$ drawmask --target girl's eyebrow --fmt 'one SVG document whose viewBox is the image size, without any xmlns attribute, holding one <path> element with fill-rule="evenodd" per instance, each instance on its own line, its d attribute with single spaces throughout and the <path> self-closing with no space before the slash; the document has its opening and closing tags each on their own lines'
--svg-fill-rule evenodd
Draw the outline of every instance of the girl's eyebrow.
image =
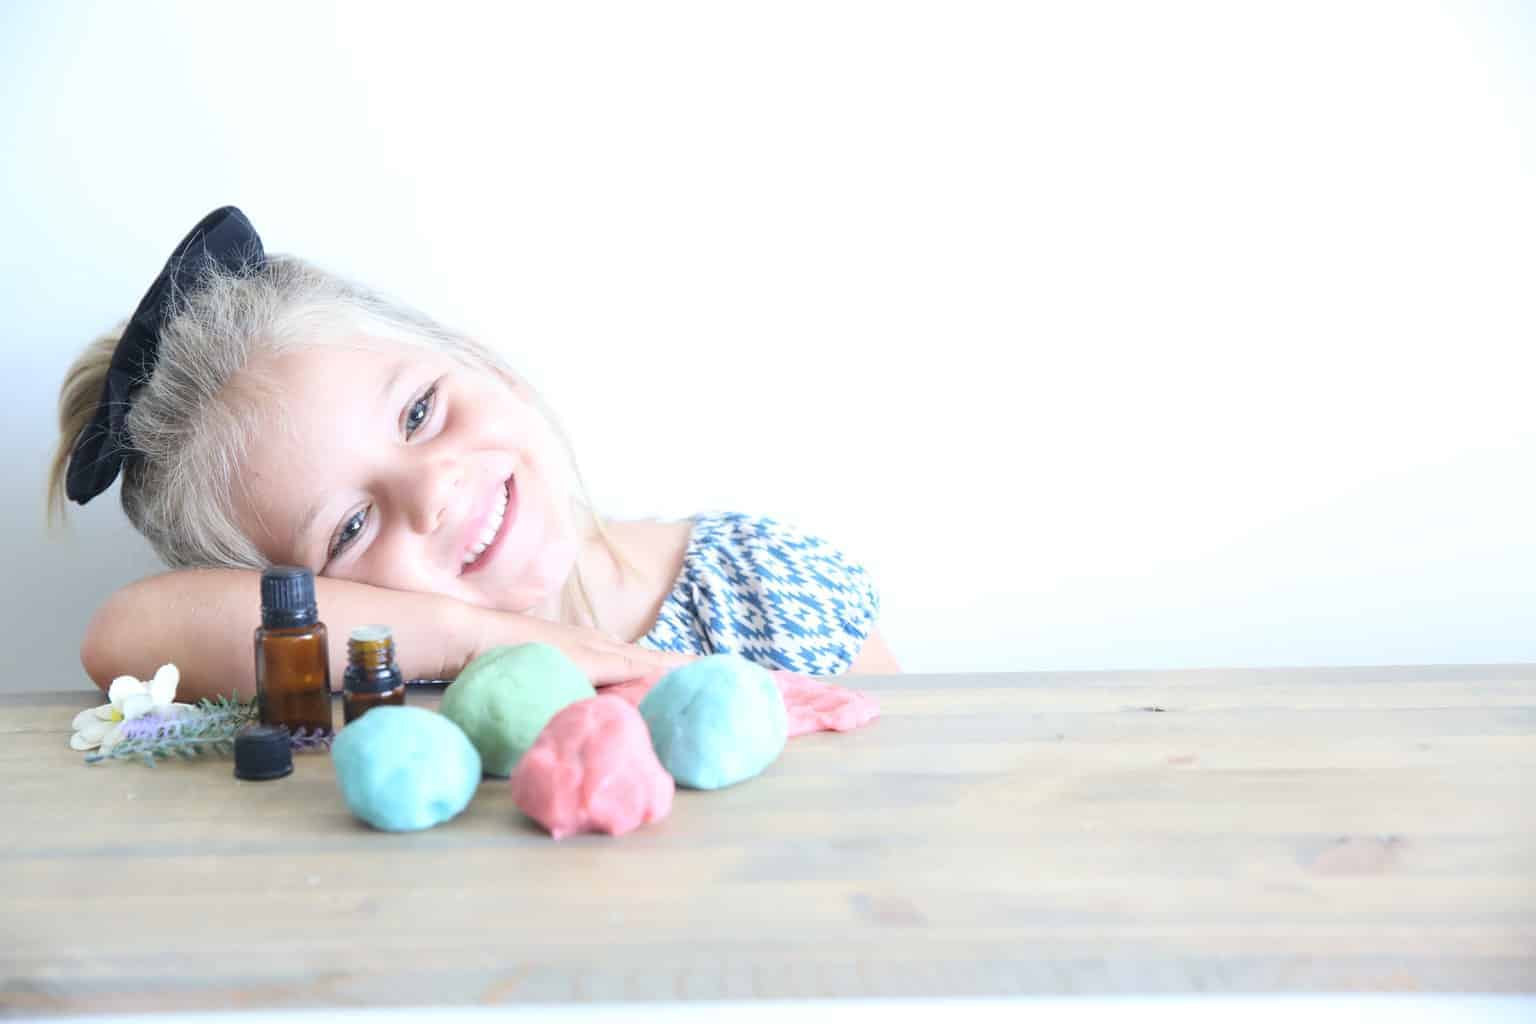
<svg viewBox="0 0 1536 1024">
<path fill-rule="evenodd" d="M 391 397 L 402 380 L 412 368 L 409 360 L 402 360 L 395 365 L 389 374 L 384 378 L 384 383 L 380 393 L 380 399 L 386 401 Z"/>
<path fill-rule="evenodd" d="M 309 508 L 305 516 L 300 522 L 295 534 L 292 546 L 293 550 L 305 550 L 308 546 L 305 539 L 310 532 L 323 507 L 324 498 L 315 501 Z M 321 558 L 320 567 L 324 566 L 325 558 Z"/>
</svg>

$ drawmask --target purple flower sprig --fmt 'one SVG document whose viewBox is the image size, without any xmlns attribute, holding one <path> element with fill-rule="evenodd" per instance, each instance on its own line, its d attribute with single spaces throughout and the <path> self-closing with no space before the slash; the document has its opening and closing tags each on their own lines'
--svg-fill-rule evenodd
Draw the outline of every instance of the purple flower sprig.
<svg viewBox="0 0 1536 1024">
<path fill-rule="evenodd" d="M 335 734 L 331 730 L 301 728 L 292 732 L 290 738 L 290 747 L 296 752 L 313 752 L 323 750 L 329 750 Z"/>
<path fill-rule="evenodd" d="M 107 752 L 93 751 L 85 757 L 86 764 L 95 764 L 104 760 L 138 757 L 153 767 L 161 758 L 176 757 L 190 759 L 213 753 L 231 757 L 236 735 L 243 727 L 259 722 L 259 705 L 255 702 L 221 696 L 213 699 L 203 699 L 192 709 L 148 713 L 122 724 L 119 741 Z M 330 748 L 330 731 L 301 729 L 291 735 L 291 746 L 296 751 L 316 751 Z"/>
</svg>

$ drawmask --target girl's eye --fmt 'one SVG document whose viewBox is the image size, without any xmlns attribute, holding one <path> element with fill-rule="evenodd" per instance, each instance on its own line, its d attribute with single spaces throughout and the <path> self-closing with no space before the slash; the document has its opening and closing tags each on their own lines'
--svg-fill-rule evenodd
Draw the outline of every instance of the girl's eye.
<svg viewBox="0 0 1536 1024">
<path fill-rule="evenodd" d="M 329 552 L 329 558 L 335 558 L 351 544 L 362 531 L 366 524 L 368 508 L 363 508 L 356 512 L 344 522 L 333 540 Z"/>
<path fill-rule="evenodd" d="M 404 418 L 405 433 L 408 440 L 427 420 L 431 414 L 435 397 L 435 386 L 429 389 L 409 407 Z"/>
</svg>

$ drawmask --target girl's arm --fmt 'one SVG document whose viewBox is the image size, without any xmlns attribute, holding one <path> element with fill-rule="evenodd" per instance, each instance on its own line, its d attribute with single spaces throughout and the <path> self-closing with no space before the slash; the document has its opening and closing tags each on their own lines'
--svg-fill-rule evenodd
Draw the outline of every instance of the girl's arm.
<svg viewBox="0 0 1536 1024">
<path fill-rule="evenodd" d="M 81 661 L 87 673 L 103 690 L 120 674 L 149 679 L 159 665 L 173 661 L 182 673 L 177 699 L 188 702 L 218 694 L 254 695 L 253 631 L 259 624 L 259 573 L 245 570 L 200 569 L 172 571 L 138 581 L 113 594 L 93 617 L 81 647 Z M 393 627 L 400 667 L 406 677 L 452 679 L 469 660 L 492 646 L 537 641 L 561 647 L 598 684 L 622 681 L 670 669 L 691 660 L 688 656 L 653 651 L 615 641 L 594 631 L 472 605 L 438 595 L 389 590 L 358 583 L 321 577 L 315 580 L 320 619 L 328 627 L 332 685 L 339 690 L 346 661 L 346 638 L 352 627 L 378 622 Z"/>
<path fill-rule="evenodd" d="M 860 652 L 854 659 L 845 674 L 899 674 L 901 669 L 883 636 L 877 629 L 872 629 L 868 635 Z"/>
</svg>

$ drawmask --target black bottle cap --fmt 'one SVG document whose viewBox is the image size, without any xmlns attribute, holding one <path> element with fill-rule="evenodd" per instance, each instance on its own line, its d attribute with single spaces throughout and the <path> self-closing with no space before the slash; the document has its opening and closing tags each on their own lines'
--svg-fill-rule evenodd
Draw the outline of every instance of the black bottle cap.
<svg viewBox="0 0 1536 1024">
<path fill-rule="evenodd" d="M 243 728 L 236 734 L 234 771 L 237 778 L 258 781 L 280 778 L 290 774 L 293 768 L 290 734 L 286 728 L 278 726 L 255 725 Z"/>
<path fill-rule="evenodd" d="M 275 566 L 264 570 L 261 580 L 262 623 L 264 627 L 277 628 L 313 625 L 318 620 L 313 573 L 308 568 L 288 566 Z"/>
</svg>

